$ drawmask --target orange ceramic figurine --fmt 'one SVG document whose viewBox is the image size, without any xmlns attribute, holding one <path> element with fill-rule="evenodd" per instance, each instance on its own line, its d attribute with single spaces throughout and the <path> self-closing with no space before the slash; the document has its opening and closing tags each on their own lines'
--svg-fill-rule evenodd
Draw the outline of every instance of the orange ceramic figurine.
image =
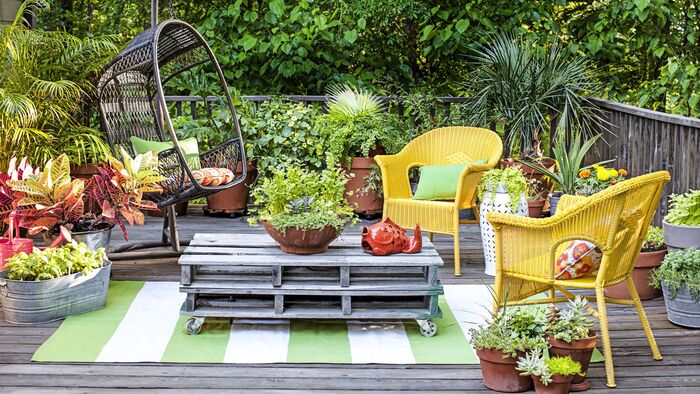
<svg viewBox="0 0 700 394">
<path fill-rule="evenodd" d="M 411 254 L 420 252 L 422 247 L 422 238 L 419 225 L 415 226 L 413 239 L 409 238 L 404 229 L 396 224 L 387 217 L 381 221 L 368 227 L 362 227 L 361 233 L 362 237 L 361 243 L 363 251 L 370 254 L 383 256 L 398 253 L 404 253 Z"/>
</svg>

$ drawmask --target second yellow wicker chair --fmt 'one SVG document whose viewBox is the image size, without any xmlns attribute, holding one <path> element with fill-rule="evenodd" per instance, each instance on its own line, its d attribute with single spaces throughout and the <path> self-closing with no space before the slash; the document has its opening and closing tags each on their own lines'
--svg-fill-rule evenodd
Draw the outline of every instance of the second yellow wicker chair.
<svg viewBox="0 0 700 394">
<path fill-rule="evenodd" d="M 476 204 L 476 188 L 483 173 L 496 165 L 500 159 L 503 151 L 502 139 L 491 130 L 471 127 L 446 127 L 432 130 L 418 137 L 405 146 L 402 151 L 394 155 L 378 155 L 375 159 L 382 172 L 382 177 L 384 192 L 384 204 L 383 217 L 389 217 L 400 226 L 411 228 L 419 224 L 422 230 L 432 233 L 448 234 L 454 236 L 454 254 L 455 276 L 460 276 L 459 223 L 459 210 L 471 208 L 477 219 L 465 222 L 478 223 L 478 210 Z M 454 164 L 480 160 L 487 158 L 487 164 L 473 164 L 466 166 L 461 175 L 455 201 L 434 201 L 414 200 L 408 177 L 410 168 L 428 165 L 439 165 Z"/>
<path fill-rule="evenodd" d="M 631 275 L 648 228 L 660 199 L 664 185 L 670 180 L 669 172 L 662 171 L 629 179 L 589 197 L 564 196 L 560 201 L 555 215 L 545 219 L 535 219 L 495 213 L 488 213 L 487 218 L 494 227 L 496 246 L 495 310 L 504 305 L 536 304 L 567 301 L 575 296 L 567 288 L 594 290 L 595 296 L 588 297 L 597 303 L 597 311 L 593 311 L 599 321 L 604 353 L 608 387 L 615 387 L 613 363 L 606 310 L 606 303 L 630 305 L 635 307 L 650 346 L 653 358 L 660 361 L 661 356 L 634 285 Z M 564 245 L 573 240 L 584 240 L 594 243 L 602 252 L 602 261 L 597 273 L 570 280 L 558 280 L 555 275 L 555 262 Z M 604 288 L 621 282 L 625 282 L 633 299 L 627 300 L 604 298 Z M 549 291 L 549 297 L 534 299 L 527 298 L 544 291 Z M 559 291 L 564 297 L 556 297 L 555 291 Z"/>
</svg>

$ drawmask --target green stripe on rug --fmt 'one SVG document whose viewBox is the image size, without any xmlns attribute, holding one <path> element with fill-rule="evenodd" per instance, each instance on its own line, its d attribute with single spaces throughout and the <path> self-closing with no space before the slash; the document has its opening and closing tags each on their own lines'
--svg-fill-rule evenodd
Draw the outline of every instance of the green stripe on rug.
<svg viewBox="0 0 700 394">
<path fill-rule="evenodd" d="M 127 281 L 111 281 L 109 287 L 106 308 L 84 314 L 69 317 L 62 323 L 58 329 L 33 355 L 32 361 L 92 362 L 96 360 L 101 351 L 114 333 L 124 317 L 134 299 L 143 286 L 145 282 Z"/>
<path fill-rule="evenodd" d="M 448 305 L 444 297 L 440 297 L 439 304 L 443 314 L 442 318 L 432 320 L 437 326 L 437 334 L 432 337 L 425 337 L 420 333 L 420 329 L 418 325 L 415 321 L 404 321 L 404 327 L 414 355 L 415 360 L 417 364 L 475 364 L 479 362 L 473 349 L 465 337 L 454 315 Z"/>
<path fill-rule="evenodd" d="M 288 363 L 352 363 L 352 359 L 347 326 L 345 321 L 301 320 L 292 320 L 290 323 L 290 334 L 288 352 Z"/>
<path fill-rule="evenodd" d="M 197 335 L 189 335 L 185 333 L 184 328 L 185 321 L 190 317 L 187 316 L 181 316 L 177 323 L 169 343 L 162 357 L 161 362 L 185 363 L 223 363 L 231 329 L 231 319 L 207 318 L 201 332 Z"/>
</svg>

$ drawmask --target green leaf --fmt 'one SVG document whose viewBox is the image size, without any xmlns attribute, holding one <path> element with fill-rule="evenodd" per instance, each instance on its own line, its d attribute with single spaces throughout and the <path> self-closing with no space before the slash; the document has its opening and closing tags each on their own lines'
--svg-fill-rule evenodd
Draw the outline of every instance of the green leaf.
<svg viewBox="0 0 700 394">
<path fill-rule="evenodd" d="M 690 98 L 689 97 L 688 103 L 691 108 L 695 108 L 698 103 L 700 99 L 700 95 L 699 97 L 697 94 L 693 93 Z"/>
<path fill-rule="evenodd" d="M 465 19 L 461 19 L 463 20 L 460 20 L 456 23 L 455 28 L 460 34 L 464 32 L 469 26 L 469 20 Z"/>
<path fill-rule="evenodd" d="M 349 30 L 344 33 L 344 39 L 351 44 L 352 44 L 357 40 L 358 36 L 358 34 L 356 30 L 354 29 L 350 30 Z"/>
<path fill-rule="evenodd" d="M 664 53 L 665 49 L 664 47 L 659 47 L 661 48 L 655 49 L 653 53 L 655 56 L 660 58 Z"/>
<path fill-rule="evenodd" d="M 587 47 L 591 53 L 592 54 L 596 54 L 602 47 L 602 41 L 600 37 L 590 37 L 588 42 Z"/>
<path fill-rule="evenodd" d="M 425 41 L 429 38 L 431 34 L 434 29 L 434 26 L 432 25 L 428 25 L 423 28 L 423 29 L 420 41 Z"/>
<path fill-rule="evenodd" d="M 365 29 L 366 25 L 366 20 L 363 18 L 359 18 L 357 22 L 357 27 L 358 25 L 359 29 Z"/>
<path fill-rule="evenodd" d="M 634 2 L 637 7 L 642 11 L 647 8 L 650 3 L 650 0 L 635 0 Z"/>
<path fill-rule="evenodd" d="M 243 47 L 244 51 L 247 51 L 251 49 L 255 46 L 257 42 L 256 38 L 249 35 L 245 35 L 239 42 Z"/>
<path fill-rule="evenodd" d="M 679 67 L 679 65 L 675 62 L 671 62 L 668 66 L 668 73 L 669 77 L 671 77 L 675 74 Z"/>
<path fill-rule="evenodd" d="M 284 13 L 285 9 L 286 8 L 283 0 L 274 0 L 270 2 L 270 9 L 275 15 L 280 16 Z"/>
</svg>

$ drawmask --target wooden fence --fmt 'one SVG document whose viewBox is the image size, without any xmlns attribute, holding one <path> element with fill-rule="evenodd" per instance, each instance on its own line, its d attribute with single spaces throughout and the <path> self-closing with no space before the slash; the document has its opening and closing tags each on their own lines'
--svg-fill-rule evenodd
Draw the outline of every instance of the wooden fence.
<svg viewBox="0 0 700 394">
<path fill-rule="evenodd" d="M 660 225 L 661 219 L 667 211 L 668 194 L 679 193 L 700 188 L 700 119 L 667 114 L 596 98 L 594 102 L 603 110 L 608 121 L 608 127 L 602 131 L 603 137 L 586 159 L 590 162 L 611 159 L 615 159 L 614 166 L 626 168 L 632 176 L 660 170 L 668 170 L 672 175 L 671 182 L 666 188 L 659 208 L 654 219 L 655 224 Z M 167 101 L 174 103 L 175 111 L 178 115 L 183 114 L 183 106 L 188 106 L 191 114 L 196 117 L 203 102 L 208 108 L 218 97 L 168 96 Z M 293 101 L 303 102 L 308 105 L 321 105 L 328 100 L 328 96 L 294 96 L 284 96 Z M 442 108 L 435 108 L 449 113 L 453 104 L 463 102 L 465 98 L 453 97 L 441 97 Z M 406 115 L 404 105 L 399 97 L 381 97 L 384 102 L 394 104 L 401 118 Z M 269 100 L 271 96 L 242 96 L 243 100 L 255 103 Z"/>
</svg>

